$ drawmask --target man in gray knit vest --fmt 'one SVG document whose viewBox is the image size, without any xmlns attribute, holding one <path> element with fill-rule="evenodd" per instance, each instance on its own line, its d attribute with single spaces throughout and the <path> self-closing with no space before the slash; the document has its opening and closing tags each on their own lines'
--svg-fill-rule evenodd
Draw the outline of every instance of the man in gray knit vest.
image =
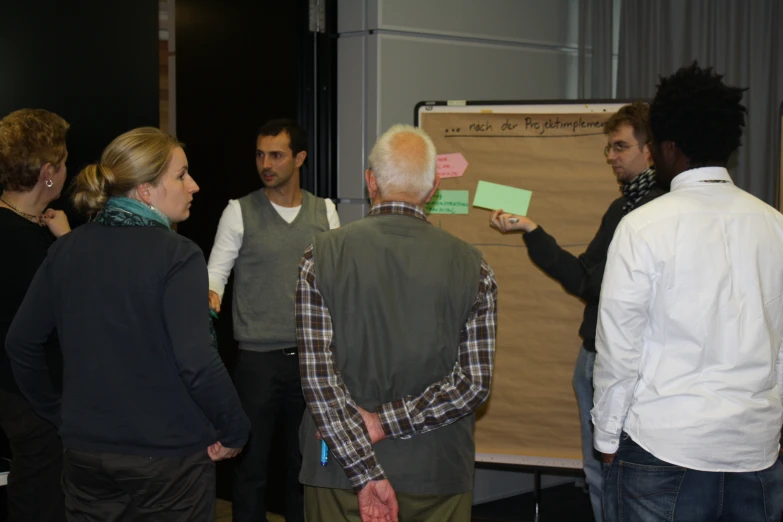
<svg viewBox="0 0 783 522">
<path fill-rule="evenodd" d="M 307 155 L 307 138 L 304 129 L 291 120 L 271 120 L 258 131 L 256 147 L 256 167 L 265 187 L 237 200 L 231 200 L 222 215 L 209 261 L 209 301 L 212 309 L 219 312 L 225 283 L 234 268 L 233 311 L 234 337 L 240 343 L 235 372 L 235 384 L 244 409 L 251 421 L 251 435 L 235 471 L 232 509 L 234 522 L 263 522 L 267 521 L 265 499 L 269 453 L 275 424 L 278 418 L 284 423 L 286 440 L 286 479 L 285 518 L 287 522 L 303 521 L 302 488 L 298 480 L 302 457 L 298 445 L 298 430 L 304 409 L 298 366 L 294 314 L 294 303 L 298 264 L 302 254 L 317 233 L 340 227 L 334 204 L 329 200 L 316 197 L 300 188 L 300 169 Z"/>
<path fill-rule="evenodd" d="M 366 218 L 334 231 L 318 234 L 301 261 L 296 300 L 296 318 L 302 386 L 309 413 L 305 413 L 300 431 L 303 459 L 300 481 L 305 485 L 305 510 L 308 522 L 354 521 L 359 513 L 362 521 L 404 520 L 439 521 L 470 521 L 475 449 L 473 433 L 476 408 L 489 396 L 495 349 L 497 288 L 493 273 L 477 249 L 429 223 L 422 207 L 438 187 L 435 146 L 422 130 L 398 124 L 381 136 L 373 149 L 365 176 L 373 207 Z M 330 452 L 324 462 L 320 456 L 321 435 Z"/>
</svg>

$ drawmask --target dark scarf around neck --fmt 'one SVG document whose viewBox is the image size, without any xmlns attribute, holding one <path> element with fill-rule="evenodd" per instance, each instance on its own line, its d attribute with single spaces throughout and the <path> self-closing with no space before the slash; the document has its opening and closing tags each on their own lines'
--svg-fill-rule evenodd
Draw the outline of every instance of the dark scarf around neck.
<svg viewBox="0 0 783 522">
<path fill-rule="evenodd" d="M 626 201 L 623 207 L 623 214 L 627 214 L 635 208 L 639 202 L 655 185 L 655 172 L 654 168 L 649 168 L 635 178 L 631 182 L 622 184 L 620 189 Z"/>
</svg>

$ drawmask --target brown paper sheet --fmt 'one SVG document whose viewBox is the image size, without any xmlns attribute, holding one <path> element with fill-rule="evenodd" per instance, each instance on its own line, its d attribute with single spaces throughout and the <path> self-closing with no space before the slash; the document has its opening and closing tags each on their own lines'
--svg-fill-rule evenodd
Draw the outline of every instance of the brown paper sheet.
<svg viewBox="0 0 783 522">
<path fill-rule="evenodd" d="M 430 221 L 481 249 L 496 275 L 499 291 L 498 337 L 494 380 L 490 400 L 480 409 L 476 432 L 476 452 L 524 456 L 581 459 L 579 420 L 571 379 L 581 342 L 578 335 L 584 305 L 532 264 L 519 233 L 503 235 L 488 225 L 491 211 L 471 206 L 477 183 L 482 180 L 533 191 L 528 216 L 556 238 L 559 244 L 575 255 L 583 252 L 597 230 L 602 216 L 613 199 L 619 196 L 617 184 L 602 152 L 606 142 L 601 126 L 611 113 L 559 114 L 519 114 L 441 113 L 423 113 L 419 125 L 431 135 L 439 154 L 460 152 L 469 164 L 463 176 L 441 180 L 440 189 L 469 190 L 471 207 L 468 215 L 430 215 Z"/>
</svg>

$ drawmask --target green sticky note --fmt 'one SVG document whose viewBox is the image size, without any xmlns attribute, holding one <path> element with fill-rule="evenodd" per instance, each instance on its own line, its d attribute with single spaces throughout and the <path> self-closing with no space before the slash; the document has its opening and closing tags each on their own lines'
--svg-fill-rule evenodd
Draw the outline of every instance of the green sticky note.
<svg viewBox="0 0 783 522">
<path fill-rule="evenodd" d="M 469 214 L 469 191 L 465 190 L 437 190 L 432 199 L 425 205 L 425 211 L 429 214 Z"/>
<path fill-rule="evenodd" d="M 522 216 L 526 216 L 530 202 L 532 192 L 528 190 L 483 181 L 479 181 L 472 206 L 493 210 L 502 209 L 506 212 Z"/>
</svg>

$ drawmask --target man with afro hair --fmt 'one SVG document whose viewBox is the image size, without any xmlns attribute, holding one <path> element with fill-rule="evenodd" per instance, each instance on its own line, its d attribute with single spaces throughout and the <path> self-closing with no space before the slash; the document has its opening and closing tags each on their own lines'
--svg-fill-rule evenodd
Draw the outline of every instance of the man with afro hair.
<svg viewBox="0 0 783 522">
<path fill-rule="evenodd" d="M 593 420 L 595 427 L 594 444 L 605 460 L 604 511 L 606 521 L 780 521 L 783 510 L 783 467 L 778 458 L 783 409 L 781 394 L 783 387 L 783 215 L 734 185 L 725 167 L 730 156 L 740 145 L 746 110 L 742 103 L 743 89 L 725 85 L 721 75 L 694 63 L 661 80 L 650 109 L 651 151 L 659 182 L 671 191 L 626 216 L 619 224 L 610 247 L 601 293 L 597 331 Z"/>
</svg>

